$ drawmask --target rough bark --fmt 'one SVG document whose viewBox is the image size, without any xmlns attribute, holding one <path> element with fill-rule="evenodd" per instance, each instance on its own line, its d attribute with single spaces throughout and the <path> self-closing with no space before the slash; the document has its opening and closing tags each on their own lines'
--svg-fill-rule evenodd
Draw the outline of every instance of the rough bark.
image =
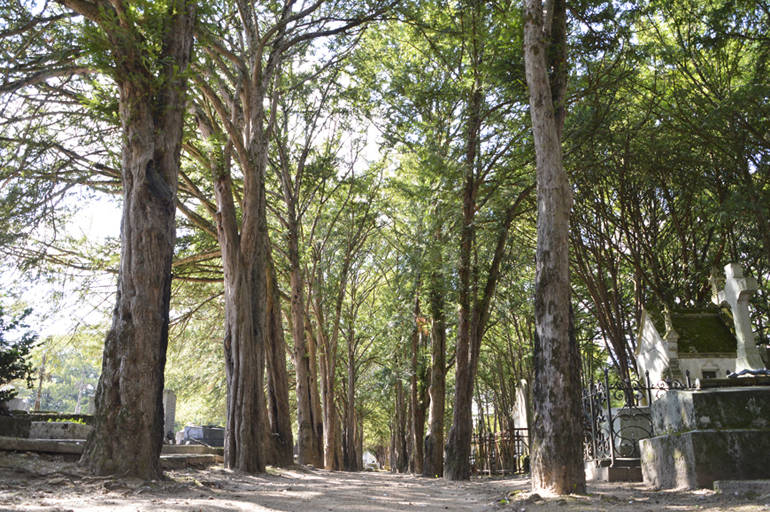
<svg viewBox="0 0 770 512">
<path fill-rule="evenodd" d="M 317 437 L 313 422 L 313 412 L 312 389 L 317 388 L 315 382 L 312 378 L 313 373 L 311 369 L 313 362 L 306 337 L 305 326 L 304 281 L 300 264 L 298 244 L 298 223 L 294 214 L 293 202 L 288 202 L 286 207 L 289 211 L 287 215 L 288 228 L 287 233 L 287 241 L 290 272 L 292 328 L 292 333 L 294 341 L 294 358 L 296 374 L 297 415 L 298 427 L 298 463 L 303 464 L 311 464 L 317 467 L 322 467 L 322 459 L 319 455 L 321 439 Z"/>
<path fill-rule="evenodd" d="M 536 337 L 535 342 L 534 417 L 531 449 L 533 490 L 559 493 L 585 493 L 585 479 L 582 456 L 582 422 L 579 394 L 579 359 L 571 325 L 568 244 L 571 191 L 562 163 L 560 135 L 564 117 L 563 90 L 552 91 L 552 85 L 559 84 L 564 87 L 564 78 L 549 81 L 546 43 L 550 43 L 550 69 L 559 78 L 564 68 L 562 57 L 566 43 L 564 25 L 566 16 L 564 3 L 560 0 L 547 4 L 548 19 L 544 24 L 541 0 L 527 0 L 525 12 L 525 54 L 526 76 L 530 94 L 530 109 L 536 153 L 538 222 L 535 298 Z"/>
<path fill-rule="evenodd" d="M 429 289 L 430 313 L 432 317 L 431 342 L 431 364 L 429 394 L 430 400 L 428 415 L 428 431 L 424 443 L 423 476 L 430 477 L 436 477 L 443 474 L 443 451 L 446 381 L 446 326 L 444 310 L 444 300 L 441 246 L 441 227 L 437 225 L 431 251 L 431 269 Z"/>
<path fill-rule="evenodd" d="M 411 412 L 410 425 L 410 441 L 412 445 L 412 460 L 410 464 L 412 471 L 417 474 L 422 474 L 424 454 L 423 447 L 424 423 L 424 406 L 418 398 L 420 394 L 418 388 L 420 383 L 419 380 L 418 355 L 421 336 L 421 315 L 419 294 L 415 296 L 414 316 L 415 325 L 412 333 L 411 344 L 410 408 Z M 419 288 L 419 278 L 418 280 L 418 290 Z"/>
<path fill-rule="evenodd" d="M 183 0 L 172 1 L 163 23 L 162 44 L 157 57 L 149 55 L 141 33 L 126 14 L 124 2 L 89 3 L 63 0 L 63 4 L 93 21 L 103 30 L 115 63 L 114 76 L 119 92 L 119 110 L 123 133 L 121 172 L 123 189 L 122 242 L 116 301 L 111 327 L 105 339 L 101 376 L 97 388 L 94 428 L 80 461 L 96 474 L 119 474 L 154 480 L 162 475 L 159 459 L 163 435 L 163 414 L 162 397 L 167 344 L 172 261 L 175 238 L 175 205 L 179 167 L 186 85 L 184 73 L 189 63 L 193 39 L 194 5 Z"/>
<path fill-rule="evenodd" d="M 229 194 L 230 182 L 229 177 L 216 183 L 218 199 L 224 199 L 224 204 L 220 203 L 220 217 L 219 228 L 225 278 L 225 335 L 224 342 L 227 385 L 227 421 L 225 435 L 225 467 L 252 473 L 264 471 L 265 459 L 261 449 L 262 413 L 265 408 L 263 385 L 264 363 L 264 351 L 266 332 L 266 305 L 264 294 L 255 293 L 255 290 L 266 290 L 266 285 L 262 260 L 250 256 L 255 252 L 263 257 L 262 243 L 243 244 L 235 231 L 224 228 L 221 219 L 227 215 L 233 221 L 227 223 L 234 227 L 234 207 L 222 207 L 233 197 Z M 220 193 L 225 188 L 228 193 Z"/>
<path fill-rule="evenodd" d="M 477 75 L 468 103 L 468 119 L 467 123 L 465 173 L 463 195 L 463 222 L 461 234 L 458 271 L 459 280 L 458 297 L 459 308 L 456 350 L 456 380 L 453 419 L 445 447 L 444 462 L 444 477 L 450 480 L 466 480 L 470 478 L 470 447 L 473 428 L 472 421 L 472 400 L 474 372 L 472 357 L 473 351 L 471 345 L 479 328 L 473 317 L 472 305 L 471 270 L 471 259 L 475 233 L 474 217 L 476 212 L 477 181 L 475 174 L 479 131 L 481 124 L 481 111 L 482 97 L 480 87 L 480 79 Z"/>
<path fill-rule="evenodd" d="M 266 247 L 268 287 L 268 334 L 266 347 L 267 380 L 268 398 L 268 417 L 272 456 L 269 462 L 275 465 L 285 467 L 293 464 L 293 439 L 289 401 L 288 380 L 286 361 L 285 343 L 280 302 L 280 295 L 270 247 Z"/>
<path fill-rule="evenodd" d="M 393 455 L 391 462 L 391 472 L 407 473 L 409 464 L 408 449 L 407 420 L 407 403 L 404 394 L 403 384 L 400 379 L 397 379 L 395 385 L 396 396 L 392 436 L 392 444 L 391 451 Z"/>
<path fill-rule="evenodd" d="M 310 374 L 309 379 L 311 410 L 312 414 L 311 422 L 313 429 L 313 436 L 316 441 L 314 445 L 315 453 L 314 457 L 318 462 L 318 467 L 323 467 L 323 416 L 321 402 L 320 392 L 318 384 L 319 380 L 317 349 L 318 344 L 315 336 L 312 330 L 312 324 L 307 314 L 306 317 L 306 331 L 308 335 L 307 340 L 308 353 L 310 366 Z"/>
<path fill-rule="evenodd" d="M 352 321 L 348 328 L 347 353 L 347 372 L 346 395 L 344 414 L 343 445 L 343 468 L 347 471 L 358 471 L 362 469 L 360 462 L 363 453 L 358 452 L 357 433 L 357 418 L 355 404 L 356 368 L 355 360 L 356 358 L 355 349 L 356 345 L 355 336 L 355 330 Z"/>
</svg>

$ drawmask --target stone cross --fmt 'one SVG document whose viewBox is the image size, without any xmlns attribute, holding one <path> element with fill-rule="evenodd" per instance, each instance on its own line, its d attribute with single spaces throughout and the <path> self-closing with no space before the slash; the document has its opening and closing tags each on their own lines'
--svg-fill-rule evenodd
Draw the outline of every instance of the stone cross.
<svg viewBox="0 0 770 512">
<path fill-rule="evenodd" d="M 725 277 L 724 290 L 718 292 L 714 301 L 718 306 L 725 302 L 730 306 L 734 322 L 737 342 L 736 372 L 746 369 L 755 370 L 764 369 L 764 365 L 756 345 L 751 323 L 748 305 L 749 300 L 758 288 L 758 282 L 752 277 L 744 277 L 741 265 L 732 263 L 725 266 Z"/>
</svg>

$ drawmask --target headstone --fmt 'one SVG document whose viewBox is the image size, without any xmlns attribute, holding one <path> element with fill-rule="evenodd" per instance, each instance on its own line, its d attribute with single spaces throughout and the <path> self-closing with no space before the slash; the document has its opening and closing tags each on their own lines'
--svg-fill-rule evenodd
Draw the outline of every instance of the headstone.
<svg viewBox="0 0 770 512">
<path fill-rule="evenodd" d="M 654 431 L 660 435 L 640 441 L 642 471 L 645 483 L 658 488 L 710 488 L 715 480 L 763 479 L 770 478 L 770 467 L 767 463 L 765 455 L 770 452 L 770 386 L 756 386 L 701 390 L 669 390 L 651 405 Z"/>
<path fill-rule="evenodd" d="M 25 400 L 18 398 L 12 398 L 6 402 L 9 411 L 29 411 L 29 404 Z"/>
<path fill-rule="evenodd" d="M 174 426 L 175 420 L 175 416 L 176 396 L 174 390 L 166 389 L 163 393 L 164 424 L 164 440 L 175 440 L 175 430 Z"/>
<path fill-rule="evenodd" d="M 529 393 L 528 382 L 524 379 L 522 379 L 517 387 L 515 392 L 516 394 L 513 414 L 514 424 L 515 428 L 530 428 L 531 408 L 531 403 Z"/>
<path fill-rule="evenodd" d="M 752 277 L 745 277 L 741 265 L 732 263 L 724 266 L 725 274 L 724 290 L 718 292 L 718 287 L 713 301 L 718 305 L 726 303 L 730 306 L 734 322 L 737 341 L 736 373 L 742 370 L 759 370 L 764 369 L 764 364 L 756 345 L 748 307 L 748 302 L 758 289 L 758 282 Z"/>
</svg>

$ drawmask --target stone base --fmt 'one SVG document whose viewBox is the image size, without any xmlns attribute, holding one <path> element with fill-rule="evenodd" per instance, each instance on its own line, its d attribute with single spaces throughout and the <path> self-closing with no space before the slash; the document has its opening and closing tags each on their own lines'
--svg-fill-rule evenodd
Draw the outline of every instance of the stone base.
<svg viewBox="0 0 770 512">
<path fill-rule="evenodd" d="M 719 493 L 728 494 L 738 496 L 766 496 L 770 495 L 770 480 L 718 480 L 714 482 L 714 490 Z"/>
<path fill-rule="evenodd" d="M 613 467 L 610 460 L 590 461 L 585 462 L 585 472 L 587 481 L 615 482 L 641 482 L 643 481 L 639 459 L 616 459 L 616 463 Z"/>
<path fill-rule="evenodd" d="M 29 433 L 29 437 L 35 439 L 86 439 L 93 428 L 92 426 L 73 422 L 50 422 L 32 421 Z"/>
<path fill-rule="evenodd" d="M 31 423 L 30 418 L 14 416 L 15 415 L 8 416 L 0 415 L 0 436 L 11 437 L 25 438 L 29 437 Z"/>
<path fill-rule="evenodd" d="M 755 387 L 740 387 L 699 390 L 669 390 L 660 398 L 653 402 L 651 409 L 654 432 L 659 434 L 699 430 L 754 429 L 770 429 L 770 386 L 757 386 Z"/>
<path fill-rule="evenodd" d="M 770 478 L 770 467 L 765 457 L 770 451 L 770 431 L 763 429 L 736 429 L 732 430 L 696 430 L 659 436 L 640 441 L 642 472 L 644 482 L 656 488 L 711 488 L 715 480 L 745 480 Z"/>
</svg>

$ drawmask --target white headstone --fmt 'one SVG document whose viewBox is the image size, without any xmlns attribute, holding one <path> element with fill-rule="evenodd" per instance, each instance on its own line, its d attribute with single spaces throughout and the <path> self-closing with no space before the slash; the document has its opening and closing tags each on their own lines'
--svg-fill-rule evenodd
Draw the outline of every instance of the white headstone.
<svg viewBox="0 0 770 512">
<path fill-rule="evenodd" d="M 736 371 L 740 371 L 745 369 L 756 370 L 764 369 L 764 365 L 755 342 L 748 306 L 748 302 L 758 288 L 758 282 L 752 277 L 744 277 L 741 265 L 732 263 L 725 266 L 725 278 L 724 290 L 718 292 L 715 302 L 719 304 L 726 303 L 730 306 L 734 321 L 737 343 Z"/>
<path fill-rule="evenodd" d="M 515 391 L 516 394 L 513 415 L 514 423 L 515 428 L 530 428 L 531 416 L 531 406 L 529 396 L 528 382 L 523 378 Z"/>
<path fill-rule="evenodd" d="M 174 426 L 175 420 L 175 416 L 176 396 L 174 391 L 166 388 L 163 392 L 164 424 L 164 439 L 173 439 L 175 430 Z"/>
</svg>

